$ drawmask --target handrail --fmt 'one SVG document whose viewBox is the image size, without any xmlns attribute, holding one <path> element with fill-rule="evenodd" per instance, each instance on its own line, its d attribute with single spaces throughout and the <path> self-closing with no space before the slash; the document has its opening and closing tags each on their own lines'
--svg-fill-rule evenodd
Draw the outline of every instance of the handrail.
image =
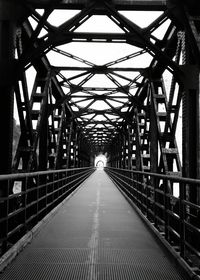
<svg viewBox="0 0 200 280">
<path fill-rule="evenodd" d="M 139 171 L 127 169 L 118 168 L 110 167 L 106 167 L 107 169 L 112 168 L 110 169 L 117 170 L 127 172 L 133 173 L 133 174 L 137 175 L 141 175 L 152 176 L 156 178 L 163 179 L 171 180 L 175 182 L 191 183 L 194 184 L 200 184 L 200 179 L 195 179 L 184 177 L 175 176 L 163 174 L 162 173 L 160 174 L 151 172 Z"/>
<path fill-rule="evenodd" d="M 26 177 L 28 178 L 29 177 L 41 175 L 46 175 L 50 174 L 61 173 L 71 171 L 84 170 L 88 170 L 88 167 L 81 167 L 83 168 L 78 168 L 64 169 L 54 170 L 42 171 L 38 171 L 26 173 L 25 172 L 21 173 L 17 173 L 7 174 L 0 175 L 0 181 L 8 179 L 20 179 Z M 92 168 L 93 170 L 93 167 L 89 167 Z"/>
<path fill-rule="evenodd" d="M 160 239 L 166 241 L 174 250 L 178 257 L 182 259 L 188 266 L 198 263 L 200 264 L 200 206 L 198 200 L 194 196 L 194 190 L 197 194 L 200 187 L 200 180 L 198 179 L 186 178 L 162 174 L 132 170 L 110 167 L 106 167 L 105 170 L 111 178 L 120 189 L 133 203 L 140 213 L 149 223 L 161 237 Z M 196 270 L 199 275 L 200 273 L 200 268 Z M 177 190 L 177 194 L 175 194 L 175 189 Z"/>
<path fill-rule="evenodd" d="M 59 170 L 41 171 L 27 173 L 9 174 L 0 175 L 0 229 L 1 227 L 0 236 L 0 256 L 8 250 L 10 246 L 14 245 L 24 234 L 32 228 L 71 193 L 88 177 L 97 169 L 93 167 L 84 167 L 82 168 L 60 169 Z"/>
</svg>

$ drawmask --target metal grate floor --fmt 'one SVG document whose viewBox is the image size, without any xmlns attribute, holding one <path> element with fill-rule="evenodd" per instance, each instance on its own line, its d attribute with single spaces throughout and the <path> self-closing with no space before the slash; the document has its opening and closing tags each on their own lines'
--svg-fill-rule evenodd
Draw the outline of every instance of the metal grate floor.
<svg viewBox="0 0 200 280">
<path fill-rule="evenodd" d="M 169 259 L 165 252 L 160 247 L 146 227 L 126 200 L 103 171 L 96 171 L 84 184 L 82 188 L 69 200 L 65 204 L 61 206 L 59 211 L 44 225 L 38 234 L 33 240 L 19 255 L 13 262 L 0 276 L 1 280 L 37 280 L 41 279 L 66 280 L 102 280 L 106 279 L 111 280 L 127 280 L 131 279 L 142 280 L 181 280 L 186 279 L 180 273 L 177 267 Z"/>
</svg>

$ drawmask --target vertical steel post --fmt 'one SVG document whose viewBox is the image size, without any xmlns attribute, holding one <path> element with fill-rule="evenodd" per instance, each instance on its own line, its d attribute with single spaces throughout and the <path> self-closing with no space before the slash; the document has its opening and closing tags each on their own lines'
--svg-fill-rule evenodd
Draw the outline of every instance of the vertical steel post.
<svg viewBox="0 0 200 280">
<path fill-rule="evenodd" d="M 132 164 L 131 160 L 132 158 L 132 154 L 131 139 L 131 130 L 130 125 L 127 126 L 127 130 L 128 136 L 127 135 L 128 141 L 128 169 L 131 169 L 132 168 Z"/>
<path fill-rule="evenodd" d="M 158 172 L 158 130 L 157 126 L 156 113 L 154 109 L 153 102 L 153 98 L 151 95 L 150 113 L 150 162 L 151 172 L 156 173 Z"/>
<path fill-rule="evenodd" d="M 122 135 L 120 132 L 119 137 L 119 168 L 123 168 L 123 151 L 122 153 L 123 149 L 123 146 Z"/>
<path fill-rule="evenodd" d="M 182 43 L 183 60 L 183 64 L 182 69 L 184 73 L 183 85 L 184 89 L 183 94 L 183 126 L 182 131 L 183 139 L 182 143 L 183 147 L 182 149 L 183 153 L 183 163 L 182 174 L 184 177 L 195 178 L 199 178 L 200 160 L 199 162 L 200 148 L 199 128 L 200 122 L 199 115 L 200 117 L 199 96 L 199 69 L 194 60 L 189 47 L 189 43 L 186 35 Z M 199 189 L 196 185 L 190 185 L 186 187 L 186 195 L 191 202 L 199 204 L 200 200 Z M 196 218 L 191 218 L 190 222 L 196 224 Z M 190 209 L 190 213 L 194 216 L 196 215 L 196 209 L 193 214 L 193 209 Z"/>
<path fill-rule="evenodd" d="M 199 178 L 200 174 L 200 162 L 199 158 L 200 154 L 200 132 L 199 128 L 200 124 L 200 106 L 199 83 L 199 71 L 197 66 L 188 64 L 183 68 L 185 73 L 184 83 L 183 106 L 183 176 L 191 178 Z M 196 186 L 190 187 L 189 194 L 190 200 L 195 203 L 199 202 L 199 195 L 197 195 L 197 190 Z"/>
<path fill-rule="evenodd" d="M 47 103 L 45 106 L 44 112 L 43 121 L 41 125 L 41 130 L 42 132 L 40 136 L 39 143 L 39 170 L 45 170 L 47 169 L 48 157 L 48 114 Z"/>
<path fill-rule="evenodd" d="M 123 153 L 122 160 L 122 168 L 125 169 L 126 167 L 126 138 L 125 131 L 123 128 L 122 135 L 122 149 Z"/>
<path fill-rule="evenodd" d="M 179 183 L 180 195 L 179 205 L 180 209 L 180 246 L 181 252 L 180 250 L 181 257 L 185 258 L 185 252 L 186 254 L 185 245 L 185 217 L 186 207 L 184 203 L 184 201 L 186 198 L 185 184 L 183 183 Z"/>
<path fill-rule="evenodd" d="M 0 138 L 0 152 L 1 156 L 0 165 L 0 174 L 11 173 L 12 157 L 12 151 L 13 129 L 13 101 L 14 99 L 13 78 L 15 74 L 14 70 L 15 62 L 15 46 L 16 24 L 16 15 L 14 14 L 15 8 L 14 1 L 5 0 L 1 0 L 0 3 L 0 124 L 2 134 Z"/>
<path fill-rule="evenodd" d="M 16 5 L 14 1 L 8 0 L 0 0 L 0 126 L 1 130 L 0 145 L 0 174 L 11 173 L 12 159 L 13 126 L 13 112 L 14 90 L 15 48 L 15 42 L 16 30 L 18 14 L 18 9 L 15 9 Z M 5 222 L 3 228 L 2 237 L 7 238 L 8 223 L 7 219 L 9 206 L 9 201 L 8 199 L 5 201 L 0 203 L 0 208 L 1 218 L 5 218 Z M 11 185 L 5 182 L 1 182 L 0 189 L 0 197 L 8 197 L 10 193 Z M 1 245 L 2 252 L 6 251 L 7 247 L 7 241 L 5 240 Z"/>
</svg>

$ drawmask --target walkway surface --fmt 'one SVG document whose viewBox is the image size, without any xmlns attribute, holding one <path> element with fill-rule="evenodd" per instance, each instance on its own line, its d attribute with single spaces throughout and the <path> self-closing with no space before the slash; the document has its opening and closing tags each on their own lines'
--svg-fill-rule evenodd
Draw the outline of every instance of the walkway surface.
<svg viewBox="0 0 200 280">
<path fill-rule="evenodd" d="M 174 264 L 169 260 L 167 255 L 159 246 L 144 224 L 127 201 L 115 186 L 103 170 L 98 170 L 90 176 L 79 190 L 64 204 L 60 207 L 58 212 L 45 224 L 37 235 L 29 245 L 25 248 L 8 268 L 0 275 L 0 279 L 25 280 L 32 279 L 30 280 L 43 279 L 64 280 L 68 279 L 73 280 L 101 280 L 105 279 L 112 280 L 126 280 L 130 279 L 141 280 L 177 280 L 184 279 L 179 273 Z"/>
</svg>

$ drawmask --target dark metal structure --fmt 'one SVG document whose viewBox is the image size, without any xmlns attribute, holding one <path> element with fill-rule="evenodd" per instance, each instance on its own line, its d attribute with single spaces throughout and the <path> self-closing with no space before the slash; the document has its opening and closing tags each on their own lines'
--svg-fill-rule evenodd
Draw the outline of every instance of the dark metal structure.
<svg viewBox="0 0 200 280">
<path fill-rule="evenodd" d="M 111 165 L 142 170 L 149 170 L 173 174 L 178 173 L 188 177 L 198 177 L 198 153 L 199 149 L 198 132 L 198 75 L 199 55 L 198 34 L 199 30 L 198 3 L 179 3 L 179 1 L 25 1 L 21 4 L 1 0 L 1 7 L 1 43 L 1 84 L 3 101 L 1 110 L 4 135 L 2 139 L 2 162 L 1 173 L 51 169 L 63 167 L 76 167 L 90 164 L 91 156 L 99 152 L 108 153 Z M 132 46 L 133 52 L 106 63 L 98 64 L 87 60 L 65 50 L 68 45 L 73 46 L 78 42 L 81 48 L 87 49 L 90 42 L 95 50 L 97 43 L 109 45 Z M 79 28 L 89 20 L 99 18 L 107 19 L 119 28 L 119 32 L 80 32 Z M 120 11 L 154 11 L 160 11 L 159 15 L 147 26 L 143 28 L 134 23 L 134 19 L 129 19 Z M 12 119 L 14 93 L 16 98 L 21 134 L 16 154 L 12 163 Z M 177 124 L 182 109 L 183 123 L 183 150 L 182 154 L 183 160 L 181 165 L 176 138 Z M 73 17 L 67 16 L 59 26 L 54 25 L 47 19 L 58 10 L 76 11 Z M 31 93 L 27 83 L 27 71 L 34 68 L 36 72 L 35 80 Z M 105 86 L 106 82 L 92 82 L 95 77 L 106 78 L 112 86 Z M 49 57 L 55 56 L 57 60 L 56 66 Z M 165 73 L 169 76 L 166 84 Z M 75 61 L 81 66 L 73 66 Z M 162 33 L 157 35 L 160 28 Z"/>
<path fill-rule="evenodd" d="M 4 174 L 88 167 L 94 165 L 94 157 L 101 153 L 107 155 L 109 167 L 145 172 L 151 172 L 175 177 L 200 178 L 200 106 L 199 86 L 200 46 L 199 40 L 200 26 L 200 1 L 174 0 L 123 0 L 24 0 L 17 3 L 13 0 L 0 0 L 0 117 L 2 136 L 0 140 L 1 157 L 0 164 L 0 173 Z M 200 195 L 198 184 L 185 184 L 183 197 L 196 206 L 190 209 L 189 204 L 185 210 L 189 212 L 194 225 L 198 216 Z M 12 146 L 13 140 L 13 109 L 16 108 L 21 132 L 17 148 L 13 156 Z M 7 197 L 13 193 L 8 191 L 7 184 L 2 180 L 0 191 L 4 216 L 8 208 Z M 166 186 L 169 196 L 175 196 L 176 186 L 173 180 L 168 180 Z M 148 179 L 154 187 L 160 189 L 162 179 L 156 180 L 154 176 Z M 154 11 L 150 22 L 146 23 L 147 16 Z M 95 53 L 91 60 L 91 52 Z M 30 79 L 33 85 L 30 89 Z"/>
</svg>

